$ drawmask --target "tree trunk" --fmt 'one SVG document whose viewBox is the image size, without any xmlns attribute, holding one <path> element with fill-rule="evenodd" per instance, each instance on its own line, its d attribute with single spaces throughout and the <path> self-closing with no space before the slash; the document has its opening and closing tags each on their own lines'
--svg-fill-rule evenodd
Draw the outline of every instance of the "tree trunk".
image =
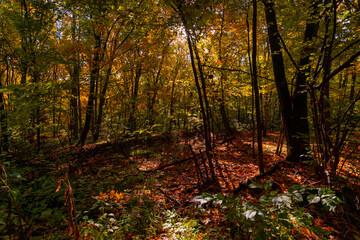
<svg viewBox="0 0 360 240">
<path fill-rule="evenodd" d="M 90 80 L 89 93 L 88 101 L 86 109 L 86 113 L 84 126 L 79 140 L 78 145 L 82 146 L 85 144 L 87 136 L 89 132 L 92 118 L 93 118 L 94 107 L 95 89 L 95 84 L 98 78 L 99 78 L 100 70 L 100 53 L 101 41 L 101 37 L 100 35 L 95 33 L 95 47 L 94 51 L 95 51 L 91 64 Z"/>
<path fill-rule="evenodd" d="M 254 86 L 253 88 L 252 86 L 251 100 L 251 115 L 252 135 L 252 157 L 255 157 L 255 125 L 254 108 L 255 110 L 254 104 L 255 106 L 254 100 L 255 96 L 254 95 Z M 249 64 L 249 71 L 252 72 L 253 72 L 253 70 L 251 58 L 250 31 L 249 16 L 250 8 L 250 4 L 249 6 L 246 17 L 247 35 L 247 52 Z M 253 74 L 251 74 L 251 77 L 252 85 L 253 86 Z M 247 110 L 246 108 L 245 111 L 247 114 Z M 247 103 L 245 106 L 245 108 L 247 107 Z"/>
<path fill-rule="evenodd" d="M 179 71 L 179 67 L 178 62 L 175 64 L 174 75 L 174 76 L 172 80 L 171 94 L 170 97 L 170 109 L 169 111 L 170 117 L 169 117 L 170 119 L 168 131 L 171 132 L 172 130 L 172 124 L 174 120 L 173 121 L 174 115 L 174 107 L 175 95 L 174 97 L 175 87 L 176 79 L 178 75 Z"/>
<path fill-rule="evenodd" d="M 221 97 L 219 106 L 220 112 L 222 119 L 222 121 L 224 125 L 225 131 L 227 135 L 232 135 L 232 130 L 230 126 L 229 119 L 227 115 L 226 108 L 225 97 L 224 88 L 223 84 L 225 77 L 224 71 L 221 71 L 220 74 L 220 81 Z M 224 5 L 222 11 L 221 26 L 219 40 L 219 60 L 221 63 L 221 65 L 223 60 L 222 55 L 222 41 L 224 25 L 225 17 L 225 12 Z"/>
<path fill-rule="evenodd" d="M 253 23 L 252 34 L 253 45 L 252 54 L 252 74 L 253 86 L 255 97 L 256 118 L 257 132 L 258 154 L 259 163 L 258 164 L 260 173 L 261 175 L 264 171 L 263 155 L 262 142 L 262 128 L 260 110 L 260 99 L 258 86 L 257 75 L 257 0 L 253 0 L 253 20 L 252 25 Z"/>
<path fill-rule="evenodd" d="M 96 120 L 95 123 L 93 139 L 95 143 L 99 138 L 101 125 L 103 117 L 103 108 L 105 104 L 105 100 L 106 94 L 108 87 L 111 74 L 112 66 L 112 64 L 110 64 L 107 71 L 103 88 L 101 89 L 99 103 L 98 115 Z"/>
<path fill-rule="evenodd" d="M 70 122 L 69 126 L 71 134 L 71 138 L 73 139 L 77 139 L 78 137 L 79 130 L 78 121 L 78 102 L 77 95 L 78 89 L 77 89 L 79 82 L 80 72 L 79 74 L 80 69 L 80 65 L 78 57 L 78 53 L 75 53 L 75 56 L 73 56 L 72 66 L 71 77 L 71 86 L 70 107 Z M 76 42 L 76 21 L 75 16 L 73 13 L 72 20 L 72 40 Z"/>
<path fill-rule="evenodd" d="M 297 146 L 297 151 L 300 154 L 308 154 L 305 152 L 309 151 L 309 126 L 308 117 L 307 94 L 306 85 L 307 81 L 307 77 L 309 76 L 311 67 L 310 64 L 310 55 L 317 49 L 312 45 L 313 39 L 317 36 L 319 25 L 319 4 L 321 4 L 321 1 L 317 0 L 312 2 L 310 9 L 310 14 L 307 20 L 304 37 L 304 46 L 301 50 L 301 57 L 299 61 L 298 70 L 296 76 L 295 89 L 293 98 L 294 120 L 294 125 L 297 129 L 296 130 L 296 138 L 300 139 Z"/>
<path fill-rule="evenodd" d="M 78 107 L 78 94 L 79 70 L 79 64 L 76 60 L 76 63 L 74 63 L 72 74 L 71 92 L 70 101 L 70 126 L 71 136 L 73 139 L 77 139 L 78 137 L 79 130 L 78 121 L 79 116 L 78 115 L 79 110 Z"/>
<path fill-rule="evenodd" d="M 2 92 L 0 92 L 0 125 L 1 129 L 0 140 L 0 153 L 3 154 L 8 154 L 9 148 L 9 137 L 8 132 L 7 115 L 5 107 L 5 102 L 4 93 Z M 2 82 L 2 76 L 5 71 L 0 70 L 0 88 L 2 88 L 3 87 Z"/>
<path fill-rule="evenodd" d="M 204 139 L 205 137 L 206 154 L 210 171 L 211 177 L 210 181 L 211 181 L 216 185 L 218 185 L 216 178 L 214 166 L 212 162 L 211 151 L 211 146 L 210 123 L 209 124 L 210 117 L 210 109 L 206 93 L 206 87 L 205 78 L 202 69 L 200 58 L 196 48 L 196 44 L 192 42 L 190 30 L 188 29 L 188 25 L 182 7 L 182 2 L 177 0 L 177 5 L 182 22 L 185 29 L 190 56 L 191 64 L 193 71 L 194 79 L 198 94 L 200 106 L 200 110 L 202 115 L 203 121 Z M 200 76 L 200 81 L 198 80 Z"/>
<path fill-rule="evenodd" d="M 281 112 L 284 124 L 285 135 L 287 143 L 287 159 L 291 161 L 298 161 L 299 157 L 299 153 L 296 152 L 296 148 L 297 142 L 294 137 L 296 130 L 292 120 L 293 114 L 290 95 L 286 79 L 285 72 L 283 57 L 281 49 L 280 40 L 280 36 L 278 30 L 277 21 L 274 6 L 274 0 L 262 0 L 265 7 L 266 20 L 267 24 L 268 34 L 272 58 L 273 69 L 276 87 L 277 89 Z"/>
<path fill-rule="evenodd" d="M 137 65 L 135 71 L 135 72 L 133 89 L 132 94 L 131 106 L 129 120 L 129 127 L 131 132 L 132 132 L 136 131 L 137 127 L 136 116 L 135 117 L 136 111 L 136 104 L 138 93 L 139 83 L 142 72 L 142 67 L 140 62 L 138 67 Z"/>
</svg>

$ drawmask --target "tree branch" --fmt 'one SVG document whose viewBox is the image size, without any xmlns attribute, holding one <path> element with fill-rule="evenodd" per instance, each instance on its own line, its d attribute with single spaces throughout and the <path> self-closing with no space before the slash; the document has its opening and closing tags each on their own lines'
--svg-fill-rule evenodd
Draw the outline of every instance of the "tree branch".
<svg viewBox="0 0 360 240">
<path fill-rule="evenodd" d="M 240 69 L 234 69 L 221 67 L 217 67 L 209 65 L 204 64 L 201 66 L 208 67 L 214 69 L 227 71 L 234 72 L 240 72 L 244 74 L 246 74 L 250 76 L 252 76 L 252 73 L 250 73 Z M 258 76 L 259 78 L 266 79 L 266 80 L 274 82 L 276 80 L 268 78 L 267 77 L 259 76 Z"/>
</svg>

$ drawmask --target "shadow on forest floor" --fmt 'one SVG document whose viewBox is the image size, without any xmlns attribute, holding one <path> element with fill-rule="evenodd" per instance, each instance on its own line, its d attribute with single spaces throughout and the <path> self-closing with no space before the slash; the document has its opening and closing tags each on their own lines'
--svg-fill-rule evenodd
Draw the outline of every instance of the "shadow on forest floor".
<svg viewBox="0 0 360 240">
<path fill-rule="evenodd" d="M 204 187 L 199 187 L 195 164 L 193 159 L 155 171 L 150 171 L 180 160 L 193 157 L 188 145 L 191 145 L 196 153 L 204 146 L 196 135 L 185 136 L 179 135 L 175 137 L 159 136 L 142 141 L 132 140 L 125 143 L 101 143 L 72 149 L 72 156 L 69 161 L 74 167 L 69 169 L 69 173 L 72 177 L 75 191 L 79 192 L 75 197 L 80 212 L 92 207 L 90 201 L 79 201 L 78 197 L 99 200 L 118 198 L 116 203 L 121 204 L 129 203 L 130 195 L 127 199 L 127 192 L 131 191 L 136 195 L 146 196 L 153 201 L 157 211 L 173 210 L 183 218 L 190 217 L 200 219 L 205 228 L 221 229 L 212 238 L 226 239 L 230 235 L 226 231 L 227 225 L 222 212 L 209 210 L 201 213 L 195 213 L 195 205 L 192 199 L 204 192 L 215 193 L 213 189 Z M 252 155 L 251 135 L 244 133 L 237 133 L 234 139 L 218 146 L 213 153 L 215 162 L 219 163 L 216 171 L 222 194 L 228 195 L 242 183 L 258 174 L 257 158 Z M 311 210 L 314 217 L 313 224 L 331 231 L 334 237 L 340 239 L 360 233 L 358 227 L 359 219 L 357 215 L 359 208 L 359 185 L 355 183 L 350 185 L 346 175 L 343 175 L 338 187 L 338 193 L 343 186 L 351 189 L 355 193 L 356 211 L 351 213 L 345 206 L 341 206 L 334 212 L 318 212 Z M 286 192 L 290 186 L 299 185 L 310 187 L 326 187 L 325 181 L 319 178 L 315 165 L 311 164 L 291 163 L 285 162 L 273 173 L 260 179 L 258 183 L 264 183 L 271 178 L 279 192 Z M 278 134 L 272 132 L 264 140 L 264 155 L 265 171 L 278 162 L 284 160 L 286 154 L 274 155 Z M 239 192 L 244 199 L 256 202 L 262 192 L 245 189 Z M 159 237 L 162 231 L 151 232 L 147 230 L 145 235 L 151 236 L 158 235 L 158 239 L 168 239 Z M 305 231 L 304 235 L 311 239 L 316 239 L 315 235 Z M 96 212 L 93 217 L 99 217 L 100 212 Z M 79 184 L 78 179 L 82 179 L 83 184 Z"/>
</svg>

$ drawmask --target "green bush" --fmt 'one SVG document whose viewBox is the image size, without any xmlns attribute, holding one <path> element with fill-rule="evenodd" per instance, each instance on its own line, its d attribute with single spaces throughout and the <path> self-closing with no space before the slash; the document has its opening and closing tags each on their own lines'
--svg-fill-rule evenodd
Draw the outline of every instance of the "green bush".
<svg viewBox="0 0 360 240">
<path fill-rule="evenodd" d="M 164 212 L 166 221 L 163 224 L 163 228 L 165 232 L 161 236 L 168 237 L 171 239 L 187 240 L 190 239 L 198 239 L 199 234 L 200 236 L 200 231 L 202 227 L 198 220 L 186 218 L 183 218 L 178 215 L 175 210 L 168 210 Z"/>
<path fill-rule="evenodd" d="M 83 223 L 81 225 L 81 233 L 83 238 L 106 239 L 120 239 L 129 238 L 132 236 L 146 236 L 155 217 L 154 202 L 150 195 L 151 191 L 143 189 L 141 190 L 118 192 L 113 190 L 108 193 L 100 193 L 100 195 L 94 198 L 97 200 L 94 204 L 92 208 L 82 214 Z"/>
<path fill-rule="evenodd" d="M 195 197 L 193 200 L 201 205 L 211 202 L 216 204 L 220 204 L 223 208 L 227 210 L 226 215 L 227 219 L 232 223 L 232 233 L 234 237 L 239 236 L 247 233 L 251 239 L 294 239 L 294 234 L 301 234 L 301 231 L 293 231 L 302 228 L 307 229 L 321 238 L 331 233 L 318 226 L 314 226 L 312 220 L 312 216 L 306 208 L 311 205 L 330 211 L 334 211 L 336 207 L 341 201 L 335 194 L 335 192 L 327 188 L 308 188 L 298 185 L 290 187 L 288 193 L 279 193 L 275 191 L 270 191 L 272 184 L 271 179 L 263 185 L 253 183 L 248 186 L 251 188 L 259 188 L 263 189 L 267 192 L 259 198 L 257 203 L 246 201 L 240 196 L 235 198 L 227 197 L 219 193 L 214 195 L 210 194 L 205 194 Z"/>
</svg>

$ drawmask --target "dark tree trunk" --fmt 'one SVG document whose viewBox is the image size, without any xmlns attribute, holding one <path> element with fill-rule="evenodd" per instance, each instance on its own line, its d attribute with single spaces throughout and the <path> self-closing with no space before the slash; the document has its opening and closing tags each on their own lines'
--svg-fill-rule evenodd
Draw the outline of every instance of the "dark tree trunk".
<svg viewBox="0 0 360 240">
<path fill-rule="evenodd" d="M 23 84 L 27 84 L 26 83 L 28 68 L 25 64 L 27 63 L 22 63 L 21 67 L 20 65 L 21 73 L 21 82 L 19 83 Z"/>
<path fill-rule="evenodd" d="M 175 95 L 174 97 L 176 79 L 179 72 L 179 66 L 177 63 L 175 66 L 174 72 L 174 76 L 172 80 L 171 94 L 170 97 L 170 111 L 169 109 L 170 119 L 168 131 L 171 132 L 172 130 L 172 123 L 174 122 L 173 117 L 174 119 L 174 109 Z"/>
<path fill-rule="evenodd" d="M 103 108 L 105 104 L 105 100 L 106 94 L 108 88 L 111 72 L 112 68 L 112 64 L 111 63 L 107 71 L 104 84 L 102 90 L 101 88 L 99 103 L 99 107 L 97 119 L 96 118 L 94 132 L 93 138 L 94 142 L 98 140 L 99 138 L 101 125 L 103 117 Z"/>
<path fill-rule="evenodd" d="M 139 83 L 142 72 L 141 62 L 140 64 L 139 62 L 139 66 L 136 67 L 135 72 L 134 82 L 132 94 L 131 106 L 129 120 L 129 127 L 131 132 L 132 132 L 136 131 L 137 127 L 136 116 L 136 104 L 138 93 Z"/>
<path fill-rule="evenodd" d="M 307 78 L 310 73 L 310 55 L 315 51 L 315 47 L 312 45 L 313 39 L 317 36 L 319 25 L 319 4 L 321 4 L 321 1 L 317 0 L 312 2 L 310 9 L 310 14 L 307 20 L 304 37 L 304 46 L 301 50 L 301 57 L 299 61 L 298 70 L 296 74 L 295 90 L 293 98 L 294 120 L 294 125 L 297 129 L 296 130 L 296 138 L 300 139 L 297 146 L 297 151 L 300 154 L 305 154 L 309 149 L 309 128 L 308 115 L 307 96 L 307 92 L 306 88 Z"/>
<path fill-rule="evenodd" d="M 41 132 L 40 123 L 41 107 L 39 104 L 41 101 L 39 88 L 36 84 L 34 90 L 35 92 L 35 102 L 39 102 L 36 106 L 36 107 L 33 113 L 34 120 L 33 122 L 33 126 L 36 130 L 36 150 L 40 152 L 41 144 Z M 35 52 L 33 52 L 32 55 L 32 80 L 34 84 L 40 83 L 40 74 L 37 68 L 37 65 Z"/>
<path fill-rule="evenodd" d="M 5 107 L 5 103 L 4 94 L 3 92 L 0 92 L 0 124 L 1 128 L 0 141 L 0 153 L 3 154 L 7 154 L 9 150 L 9 137 L 8 132 L 7 115 Z M 0 88 L 2 88 L 2 76 L 5 71 L 0 70 Z"/>
<path fill-rule="evenodd" d="M 260 173 L 261 175 L 264 171 L 263 155 L 262 142 L 262 128 L 260 110 L 260 100 L 258 84 L 257 75 L 257 0 L 253 0 L 253 20 L 252 25 L 253 23 L 252 34 L 253 45 L 252 54 L 252 74 L 253 86 L 255 97 L 256 118 L 257 132 L 258 154 L 259 163 L 258 164 Z"/>
<path fill-rule="evenodd" d="M 280 41 L 280 37 L 278 29 L 276 16 L 274 6 L 274 0 L 262 0 L 265 7 L 266 20 L 267 24 L 270 47 L 272 55 L 272 61 L 275 80 L 280 106 L 282 118 L 284 123 L 284 127 L 287 144 L 287 159 L 291 161 L 298 161 L 300 153 L 296 152 L 296 148 L 298 143 L 294 137 L 296 130 L 292 120 L 293 118 L 293 114 L 290 95 L 286 78 L 283 57 L 281 49 Z"/>
<path fill-rule="evenodd" d="M 95 89 L 95 84 L 98 78 L 99 78 L 100 70 L 100 54 L 101 40 L 101 36 L 97 34 L 96 33 L 94 37 L 95 39 L 95 47 L 94 51 L 95 51 L 91 64 L 90 80 L 89 93 L 88 101 L 86 109 L 86 113 L 84 126 L 78 144 L 79 145 L 83 146 L 85 144 L 87 136 L 89 132 L 92 118 L 93 118 L 94 107 Z"/>
<path fill-rule="evenodd" d="M 75 53 L 75 54 L 72 65 L 73 69 L 72 70 L 71 76 L 72 80 L 71 85 L 70 108 L 70 126 L 71 138 L 76 139 L 78 139 L 79 130 L 78 119 L 79 118 L 78 113 L 79 112 L 78 107 L 78 100 L 77 98 L 78 94 L 77 94 L 79 90 L 78 89 L 80 74 L 80 65 L 78 57 L 78 53 Z M 76 42 L 76 21 L 75 16 L 73 13 L 72 30 L 72 40 Z"/>
<path fill-rule="evenodd" d="M 159 68 L 156 73 L 153 90 L 154 92 L 150 100 L 148 109 L 149 109 L 148 117 L 149 123 L 150 128 L 155 122 L 156 113 L 155 112 L 155 105 L 158 93 L 159 85 L 160 78 L 164 60 L 168 46 L 166 46 L 162 52 L 161 60 L 159 66 Z"/>
<path fill-rule="evenodd" d="M 221 71 L 220 74 L 220 81 L 221 93 L 221 97 L 219 106 L 220 112 L 222 119 L 222 121 L 224 125 L 225 131 L 227 135 L 232 135 L 232 129 L 231 129 L 228 116 L 227 116 L 225 99 L 224 88 L 223 84 L 225 77 L 225 75 L 223 71 Z M 224 25 L 225 17 L 225 10 L 223 5 L 221 23 L 221 27 L 219 39 L 219 61 L 221 62 L 223 61 L 222 54 L 222 41 Z"/>
<path fill-rule="evenodd" d="M 79 70 L 79 66 L 78 62 L 75 62 L 73 67 L 72 76 L 71 90 L 70 103 L 70 126 L 71 136 L 73 139 L 77 139 L 78 137 L 79 130 L 78 119 L 79 118 L 78 113 L 79 112 L 78 107 L 78 98 L 77 100 L 78 94 Z"/>
<path fill-rule="evenodd" d="M 211 177 L 210 181 L 211 181 L 216 185 L 218 185 L 218 181 L 216 179 L 215 171 L 214 166 L 212 162 L 211 150 L 211 146 L 210 123 L 210 109 L 206 93 L 206 87 L 205 78 L 202 69 L 200 58 L 198 53 L 196 47 L 191 38 L 191 34 L 186 20 L 185 14 L 183 10 L 183 6 L 181 1 L 177 1 L 177 5 L 180 17 L 184 26 L 190 55 L 191 65 L 192 66 L 195 83 L 199 98 L 200 109 L 203 120 L 203 126 L 207 158 Z"/>
</svg>

